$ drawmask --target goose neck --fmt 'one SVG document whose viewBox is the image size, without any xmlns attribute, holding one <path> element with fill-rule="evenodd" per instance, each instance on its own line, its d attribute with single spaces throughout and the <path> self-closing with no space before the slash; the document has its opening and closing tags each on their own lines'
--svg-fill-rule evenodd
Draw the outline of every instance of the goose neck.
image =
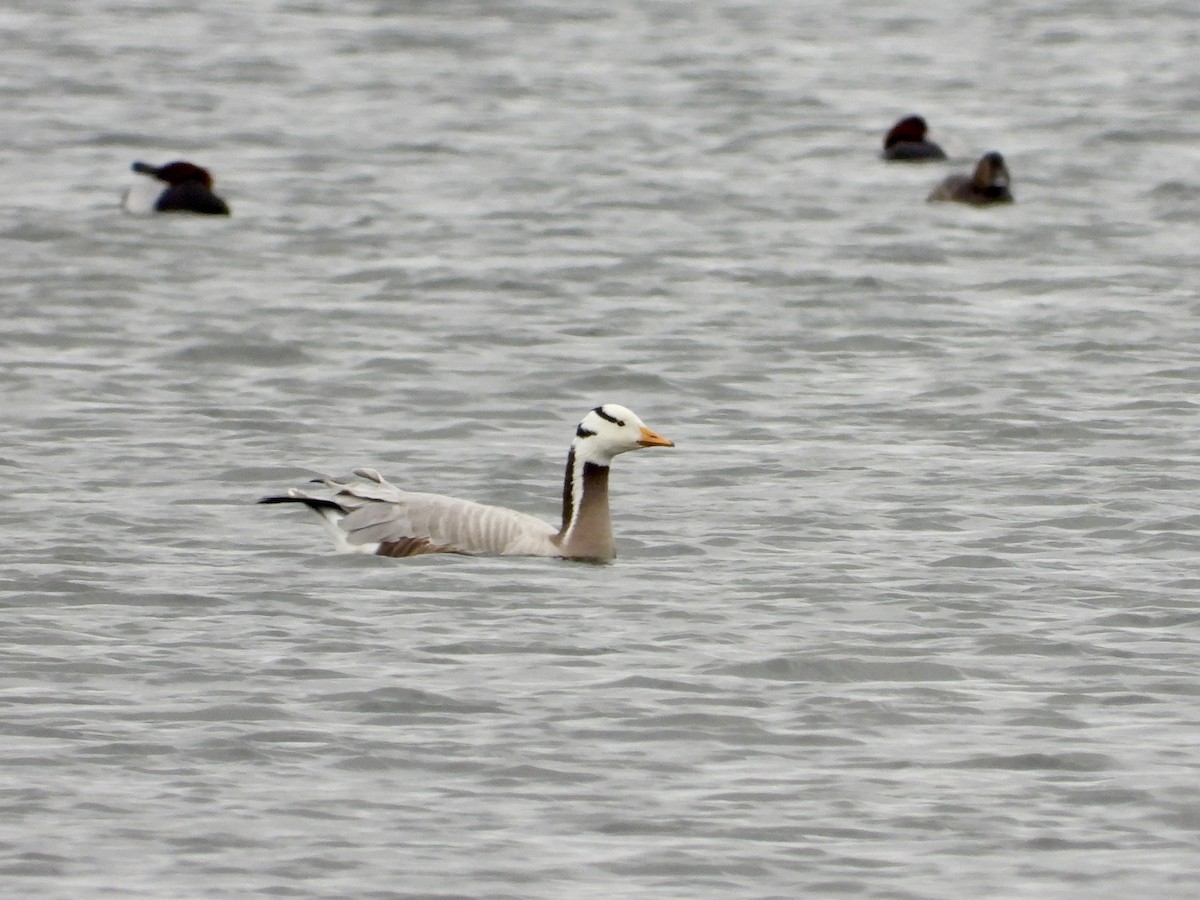
<svg viewBox="0 0 1200 900">
<path fill-rule="evenodd" d="M 568 457 L 564 481 L 562 529 L 554 538 L 566 556 L 602 559 L 611 558 L 615 553 L 608 494 L 609 466 L 588 460 L 579 460 L 573 447 Z"/>
</svg>

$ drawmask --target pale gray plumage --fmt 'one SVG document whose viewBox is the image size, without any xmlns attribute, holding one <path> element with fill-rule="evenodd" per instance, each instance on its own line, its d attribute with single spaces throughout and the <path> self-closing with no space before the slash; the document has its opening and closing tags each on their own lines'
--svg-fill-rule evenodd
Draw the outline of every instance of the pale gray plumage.
<svg viewBox="0 0 1200 900">
<path fill-rule="evenodd" d="M 337 492 L 338 502 L 349 511 L 339 523 L 350 544 L 359 546 L 417 537 L 426 539 L 435 547 L 453 548 L 454 552 L 473 554 L 498 553 L 505 555 L 551 555 L 536 551 L 556 532 L 552 526 L 532 516 L 506 509 L 441 495 L 405 491 L 387 482 L 373 469 L 357 469 L 354 474 L 366 480 L 348 484 L 325 480 L 326 485 Z"/>
<path fill-rule="evenodd" d="M 474 555 L 516 555 L 606 559 L 615 555 L 607 496 L 607 478 L 611 459 L 621 452 L 649 446 L 674 446 L 669 440 L 649 430 L 633 412 L 612 403 L 590 410 L 578 427 L 568 458 L 563 497 L 563 523 L 559 529 L 528 514 L 441 495 L 406 491 L 386 481 L 375 469 L 355 469 L 355 478 L 320 478 L 326 490 L 318 492 L 294 488 L 284 496 L 265 497 L 263 503 L 299 502 L 320 514 L 341 551 L 397 556 L 444 552 Z"/>
</svg>

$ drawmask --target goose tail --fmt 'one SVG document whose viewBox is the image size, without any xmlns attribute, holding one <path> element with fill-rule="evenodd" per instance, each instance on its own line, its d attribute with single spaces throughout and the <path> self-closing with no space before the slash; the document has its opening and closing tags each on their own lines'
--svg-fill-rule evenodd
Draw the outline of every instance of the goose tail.
<svg viewBox="0 0 1200 900">
<path fill-rule="evenodd" d="M 296 503 L 303 504 L 318 515 L 327 531 L 333 539 L 336 549 L 341 552 L 372 553 L 376 552 L 377 544 L 357 545 L 348 543 L 346 531 L 340 527 L 340 522 L 351 510 L 337 502 L 327 498 L 311 496 L 298 489 L 293 488 L 285 495 L 273 495 L 260 498 L 257 502 L 261 504 L 275 504 Z"/>
</svg>

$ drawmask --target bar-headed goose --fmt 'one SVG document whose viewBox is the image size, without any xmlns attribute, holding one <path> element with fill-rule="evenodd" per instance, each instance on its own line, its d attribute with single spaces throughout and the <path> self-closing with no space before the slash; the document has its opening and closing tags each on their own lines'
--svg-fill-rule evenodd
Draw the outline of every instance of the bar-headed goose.
<svg viewBox="0 0 1200 900">
<path fill-rule="evenodd" d="M 589 411 L 578 426 L 567 459 L 563 495 L 562 527 L 558 528 L 524 513 L 440 495 L 405 491 L 387 482 L 375 469 L 356 469 L 357 479 L 315 478 L 329 490 L 315 493 L 292 487 L 285 496 L 267 496 L 260 503 L 303 503 L 321 516 L 340 551 L 399 557 L 442 552 L 477 555 L 541 556 L 603 560 L 616 556 L 611 524 L 608 495 L 609 467 L 615 455 L 644 447 L 673 446 L 673 442 L 647 428 L 636 414 L 621 405 L 606 404 Z"/>
</svg>

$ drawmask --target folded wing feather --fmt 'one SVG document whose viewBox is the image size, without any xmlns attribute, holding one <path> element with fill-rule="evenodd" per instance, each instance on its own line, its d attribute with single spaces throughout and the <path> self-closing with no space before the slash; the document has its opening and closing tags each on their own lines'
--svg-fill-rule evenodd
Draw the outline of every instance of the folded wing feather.
<svg viewBox="0 0 1200 900">
<path fill-rule="evenodd" d="M 363 481 L 347 483 L 325 478 L 326 485 L 336 491 L 338 501 L 348 512 L 338 525 L 347 532 L 348 543 L 356 544 L 427 541 L 431 550 L 472 554 L 558 555 L 558 548 L 549 540 L 558 530 L 535 517 L 512 510 L 440 495 L 404 491 L 389 483 L 373 470 L 360 469 L 355 472 Z"/>
</svg>

